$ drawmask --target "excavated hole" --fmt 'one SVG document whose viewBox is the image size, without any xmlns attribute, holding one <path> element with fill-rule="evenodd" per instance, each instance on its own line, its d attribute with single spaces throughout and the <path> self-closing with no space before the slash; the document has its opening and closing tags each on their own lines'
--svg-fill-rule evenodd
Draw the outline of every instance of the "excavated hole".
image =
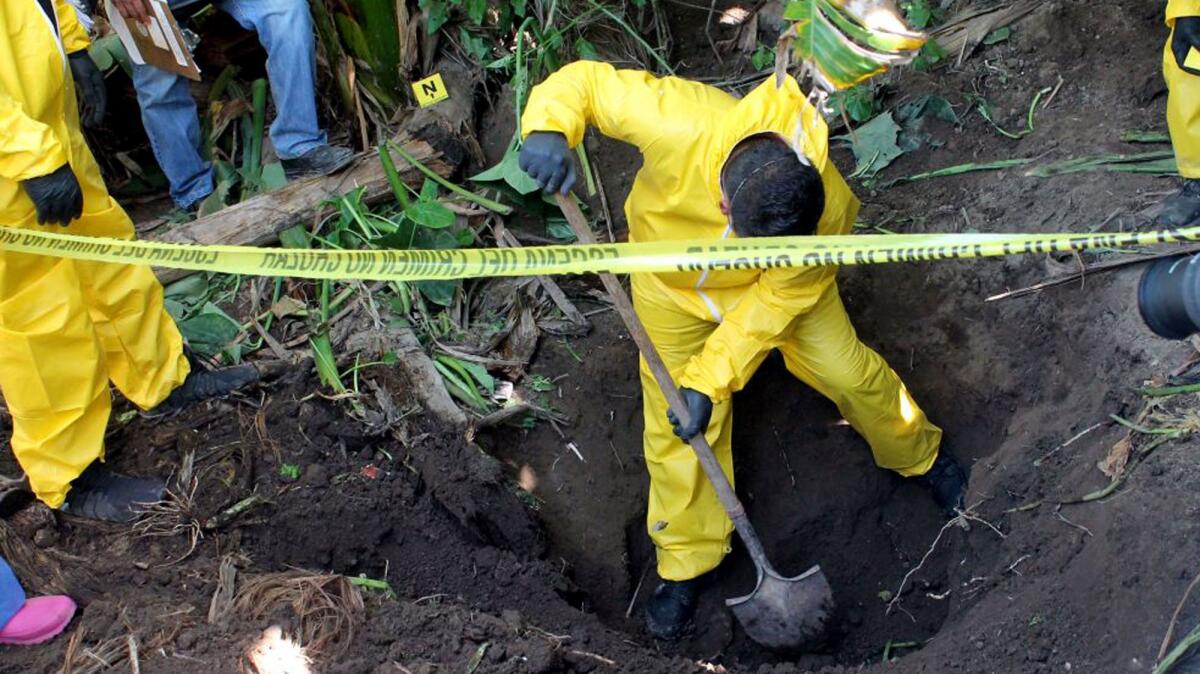
<svg viewBox="0 0 1200 674">
<path fill-rule="evenodd" d="M 735 397 L 734 445 L 737 487 L 779 571 L 790 576 L 819 562 L 832 583 L 839 608 L 836 633 L 824 652 L 783 659 L 811 667 L 877 660 L 887 642 L 924 642 L 936 634 L 947 619 L 956 545 L 948 535 L 912 576 L 895 611 L 884 611 L 906 573 L 921 562 L 945 521 L 923 488 L 875 466 L 865 442 L 842 421 L 834 405 L 790 375 L 777 354 L 768 359 L 748 388 Z M 1105 398 L 1104 390 L 1076 390 L 1060 378 L 1062 367 L 1109 368 L 1109 376 L 1136 363 L 1111 352 L 1111 327 L 1102 322 L 1074 322 L 1057 302 L 985 304 L 977 267 L 968 262 L 929 266 L 861 268 L 842 272 L 842 293 L 861 338 L 888 359 L 932 419 L 946 430 L 944 444 L 976 473 L 993 469 L 986 458 L 1019 429 L 1035 447 L 1061 441 L 1067 423 L 1028 429 L 1022 418 L 1074 419 L 1074 407 L 1091 407 Z M 626 631 L 642 643 L 651 643 L 642 626 L 642 611 L 655 582 L 653 551 L 643 522 L 648 481 L 640 455 L 641 409 L 634 348 L 613 314 L 600 319 L 593 334 L 570 349 L 553 342 L 543 347 L 533 373 L 559 381 L 543 402 L 570 413 L 577 422 L 561 437 L 543 425 L 527 433 L 500 434 L 494 450 L 514 468 L 533 475 L 552 554 L 588 594 L 582 608 L 596 612 L 608 626 Z M 749 642 L 723 605 L 723 598 L 742 595 L 753 586 L 753 567 L 736 541 L 733 552 L 715 573 L 701 600 L 693 636 L 664 650 L 702 659 L 716 656 L 748 666 L 781 660 Z M 1119 315 L 1121 330 L 1139 330 L 1135 319 Z M 996 496 L 971 490 L 969 506 Z M 994 280 L 1002 268 L 982 267 Z M 565 446 L 573 441 L 584 462 Z M 981 529 L 970 536 L 993 535 Z"/>
</svg>

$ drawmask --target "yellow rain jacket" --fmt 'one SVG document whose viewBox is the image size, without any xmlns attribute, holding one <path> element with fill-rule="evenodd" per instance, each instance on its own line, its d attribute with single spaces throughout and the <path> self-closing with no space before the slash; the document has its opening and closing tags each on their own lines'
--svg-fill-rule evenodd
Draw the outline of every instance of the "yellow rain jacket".
<svg viewBox="0 0 1200 674">
<path fill-rule="evenodd" d="M 1194 179 L 1200 178 L 1200 77 L 1180 69 L 1171 48 L 1172 31 L 1164 47 L 1163 64 L 1164 76 L 1169 88 L 1167 119 L 1180 174 L 1185 178 Z M 1200 0 L 1169 0 L 1166 12 L 1166 23 L 1173 28 L 1175 18 L 1189 16 L 1200 16 Z M 1200 70 L 1200 53 L 1194 50 L 1193 54 Z"/>
<path fill-rule="evenodd" d="M 61 505 L 73 479 L 102 454 L 104 435 L 111 406 L 110 380 L 133 402 L 146 409 L 162 401 L 186 376 L 188 368 L 178 330 L 163 308 L 161 287 L 148 267 L 81 262 L 0 250 L 0 387 L 13 420 L 12 447 L 37 496 L 53 508 Z M 81 135 L 75 90 L 66 55 L 86 48 L 88 41 L 71 6 L 63 0 L 46 0 L 54 15 L 48 15 L 39 0 L 5 0 L 0 5 L 0 225 L 63 232 L 63 227 L 37 225 L 34 205 L 21 186 L 22 181 L 43 176 L 69 162 L 80 183 L 84 197 L 83 215 L 64 230 L 76 234 L 133 239 L 133 223 L 108 193 L 94 159 Z"/>
<path fill-rule="evenodd" d="M 715 403 L 707 437 L 732 480 L 730 395 L 743 387 L 771 350 L 780 349 L 791 372 L 836 402 L 848 421 L 868 439 L 878 464 L 911 476 L 925 473 L 936 457 L 941 431 L 928 422 L 893 371 L 856 337 L 836 291 L 835 267 L 642 274 L 633 276 L 633 298 L 638 314 L 678 384 L 706 393 Z M 849 234 L 860 205 L 828 156 L 828 127 L 791 77 L 778 89 L 771 78 L 741 100 L 701 83 L 584 61 L 565 66 L 533 90 L 522 119 L 522 134 L 550 130 L 564 134 L 572 147 L 580 142 L 589 123 L 608 136 L 636 145 L 645 159 L 625 205 L 631 241 L 717 239 L 734 236 L 721 210 L 720 172 L 734 145 L 754 133 L 776 132 L 802 151 L 822 175 L 827 202 L 817 230 L 820 235 Z M 714 568 L 726 552 L 732 527 L 688 445 L 675 438 L 666 419 L 667 404 L 642 361 L 646 459 L 651 477 L 648 529 L 658 548 L 660 577 L 676 580 L 689 579 Z"/>
</svg>

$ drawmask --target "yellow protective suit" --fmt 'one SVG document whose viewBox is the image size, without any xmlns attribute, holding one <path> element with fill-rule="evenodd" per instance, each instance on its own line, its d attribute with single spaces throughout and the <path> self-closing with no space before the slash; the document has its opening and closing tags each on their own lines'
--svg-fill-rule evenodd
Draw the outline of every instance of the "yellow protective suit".
<svg viewBox="0 0 1200 674">
<path fill-rule="evenodd" d="M 908 476 L 926 473 L 936 457 L 942 432 L 928 421 L 896 375 L 877 354 L 858 340 L 838 296 L 834 268 L 635 274 L 632 285 L 635 308 L 677 383 L 708 394 L 715 402 L 707 437 L 731 480 L 732 393 L 742 388 L 771 350 L 780 349 L 791 373 L 834 401 L 850 424 L 869 441 L 877 464 Z M 522 132 L 558 131 L 576 146 L 589 123 L 610 137 L 636 145 L 645 159 L 625 206 L 632 241 L 722 238 L 733 235 L 721 210 L 720 170 L 734 145 L 751 134 L 772 131 L 795 141 L 822 175 L 827 205 L 817 228 L 820 235 L 849 233 L 860 205 L 828 157 L 827 126 L 790 77 L 780 90 L 769 80 L 740 100 L 709 86 L 672 77 L 664 78 L 594 62 L 579 62 L 566 66 L 533 89 L 522 119 Z M 659 576 L 675 581 L 693 578 L 715 567 L 727 552 L 732 528 L 690 447 L 674 436 L 666 418 L 667 404 L 643 361 L 644 448 L 651 480 L 647 525 L 658 550 Z"/>
<path fill-rule="evenodd" d="M 102 454 L 105 430 L 111 407 L 110 379 L 129 400 L 148 410 L 164 399 L 189 373 L 180 334 L 163 307 L 161 287 L 148 267 L 81 262 L 0 250 L 0 387 L 13 420 L 12 447 L 37 496 L 51 507 L 60 507 L 73 479 Z M 110 196 L 80 130 L 74 85 L 65 55 L 85 48 L 88 43 L 72 8 L 63 0 L 46 0 L 56 16 L 47 15 L 38 0 L 6 0 L 0 4 L 0 223 L 6 226 L 132 239 L 133 222 Z M 46 175 L 68 162 L 79 180 L 84 196 L 83 215 L 66 228 L 37 225 L 34 205 L 21 186 L 21 181 Z"/>
<path fill-rule="evenodd" d="M 1200 0 L 1169 0 L 1166 15 L 1167 24 L 1173 28 L 1164 47 L 1163 71 L 1169 90 L 1167 114 L 1168 125 L 1180 174 L 1185 178 L 1200 179 L 1200 77 L 1182 70 L 1178 65 L 1171 47 L 1175 18 L 1187 16 L 1200 16 Z M 1196 68 L 1200 70 L 1200 53 L 1194 49 L 1189 59 L 1196 58 Z"/>
</svg>

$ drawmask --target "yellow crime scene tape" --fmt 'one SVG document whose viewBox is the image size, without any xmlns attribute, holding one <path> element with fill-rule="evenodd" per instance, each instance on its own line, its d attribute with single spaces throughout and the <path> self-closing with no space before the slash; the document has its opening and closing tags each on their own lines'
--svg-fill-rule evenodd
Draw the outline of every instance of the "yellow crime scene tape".
<svg viewBox="0 0 1200 674">
<path fill-rule="evenodd" d="M 956 260 L 1022 254 L 1200 241 L 1200 227 L 1142 232 L 1079 234 L 1013 234 L 991 233 L 811 236 L 581 245 L 561 245 L 520 248 L 439 250 L 309 250 L 179 244 L 79 236 L 41 230 L 0 227 L 0 247 L 12 251 L 91 261 L 136 264 L 184 270 L 313 279 L 399 281 L 443 280 L 486 277 L 599 273 L 695 272 Z"/>
</svg>

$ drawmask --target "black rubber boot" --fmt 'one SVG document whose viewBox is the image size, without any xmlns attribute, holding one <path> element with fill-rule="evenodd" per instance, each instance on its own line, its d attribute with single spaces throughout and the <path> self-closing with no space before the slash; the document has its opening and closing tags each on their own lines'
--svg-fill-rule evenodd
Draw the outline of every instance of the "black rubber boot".
<svg viewBox="0 0 1200 674">
<path fill-rule="evenodd" d="M 927 473 L 916 478 L 920 483 L 930 490 L 936 503 L 949 518 L 957 515 L 956 511 L 965 508 L 964 500 L 968 482 L 968 473 L 956 459 L 945 450 L 941 450 L 933 465 Z"/>
<path fill-rule="evenodd" d="M 337 146 L 324 145 L 310 150 L 301 156 L 293 159 L 285 159 L 281 160 L 287 179 L 292 180 L 306 177 L 331 175 L 347 167 L 353 160 L 355 156 L 351 149 Z"/>
<path fill-rule="evenodd" d="M 661 581 L 655 590 L 646 610 L 646 622 L 648 631 L 656 638 L 667 641 L 674 641 L 680 638 L 690 626 L 695 608 L 700 582 L 699 578 L 683 581 Z"/>
<path fill-rule="evenodd" d="M 1164 228 L 1180 228 L 1190 226 L 1200 222 L 1200 180 L 1194 179 L 1185 179 L 1180 190 L 1166 199 L 1160 212 L 1155 220 L 1155 225 Z"/>
<path fill-rule="evenodd" d="M 260 380 L 259 370 L 253 365 L 247 364 L 213 370 L 205 370 L 193 361 L 192 369 L 183 383 L 170 394 L 166 400 L 144 415 L 150 418 L 154 418 L 172 415 L 192 404 L 208 399 L 225 398 L 235 391 Z"/>
<path fill-rule="evenodd" d="M 134 478 L 113 472 L 96 460 L 79 477 L 75 479 L 62 507 L 62 511 L 82 517 L 109 522 L 126 523 L 134 521 L 140 513 L 142 506 L 160 501 L 165 497 L 166 489 L 165 482 L 151 478 Z"/>
</svg>

